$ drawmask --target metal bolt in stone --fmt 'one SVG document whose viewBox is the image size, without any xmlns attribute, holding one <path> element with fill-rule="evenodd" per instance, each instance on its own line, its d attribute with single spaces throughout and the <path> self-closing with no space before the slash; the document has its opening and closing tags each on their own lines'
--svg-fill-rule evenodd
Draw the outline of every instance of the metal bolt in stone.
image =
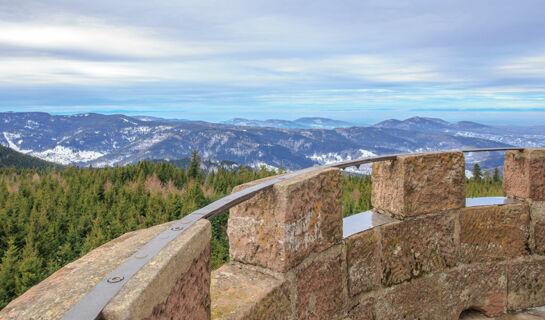
<svg viewBox="0 0 545 320">
<path fill-rule="evenodd" d="M 171 230 L 175 231 L 179 231 L 184 229 L 184 227 L 182 226 L 174 226 L 176 227 L 172 227 Z"/>
<path fill-rule="evenodd" d="M 106 281 L 109 283 L 117 283 L 125 279 L 124 278 L 123 276 L 116 276 L 111 278 L 110 278 Z"/>
</svg>

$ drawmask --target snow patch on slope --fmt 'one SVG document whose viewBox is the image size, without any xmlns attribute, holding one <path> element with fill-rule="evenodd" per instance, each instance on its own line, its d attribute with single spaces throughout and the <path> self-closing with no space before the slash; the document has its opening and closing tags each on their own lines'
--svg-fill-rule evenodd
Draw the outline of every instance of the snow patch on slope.
<svg viewBox="0 0 545 320">
<path fill-rule="evenodd" d="M 90 161 L 98 158 L 103 156 L 105 154 L 95 151 L 75 151 L 69 148 L 62 146 L 57 145 L 55 148 L 46 150 L 39 152 L 32 152 L 31 154 L 41 159 L 66 165 L 77 163 Z"/>
<path fill-rule="evenodd" d="M 3 132 L 4 137 L 8 144 L 8 147 L 16 151 L 23 153 L 28 153 L 33 151 L 31 150 L 26 150 L 20 149 L 19 145 L 21 145 L 22 141 L 23 140 L 19 140 L 18 139 L 17 144 L 13 142 L 13 140 L 22 138 L 20 134 L 11 133 L 7 132 Z"/>
</svg>

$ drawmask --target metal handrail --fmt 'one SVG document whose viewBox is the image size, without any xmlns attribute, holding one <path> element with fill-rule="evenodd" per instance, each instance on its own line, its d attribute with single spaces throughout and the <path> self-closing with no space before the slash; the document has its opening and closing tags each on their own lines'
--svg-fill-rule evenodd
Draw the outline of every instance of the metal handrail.
<svg viewBox="0 0 545 320">
<path fill-rule="evenodd" d="M 319 166 L 312 167 L 280 176 L 231 194 L 189 214 L 177 221 L 169 228 L 147 243 L 98 283 L 63 316 L 63 320 L 75 319 L 79 320 L 96 319 L 107 304 L 139 270 L 173 240 L 179 236 L 196 222 L 201 219 L 212 219 L 221 213 L 251 198 L 260 191 L 270 188 L 276 183 L 307 173 L 330 168 L 344 169 L 348 167 L 381 161 L 393 160 L 399 156 L 413 155 L 416 153 L 407 153 L 403 154 L 394 154 L 370 157 L 355 160 L 351 160 Z M 483 148 L 479 149 L 473 149 L 442 151 L 435 152 L 445 152 L 460 151 L 465 153 L 474 152 L 504 151 L 513 150 L 521 150 L 525 148 Z"/>
</svg>

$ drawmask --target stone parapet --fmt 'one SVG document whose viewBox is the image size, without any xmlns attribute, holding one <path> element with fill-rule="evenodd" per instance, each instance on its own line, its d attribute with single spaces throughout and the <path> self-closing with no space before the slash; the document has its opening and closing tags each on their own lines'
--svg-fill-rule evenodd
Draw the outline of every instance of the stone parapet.
<svg viewBox="0 0 545 320">
<path fill-rule="evenodd" d="M 541 201 L 545 200 L 545 149 L 528 149 L 511 151 L 507 151 L 505 155 L 504 175 L 503 186 L 507 195 L 521 199 L 529 199 Z"/>
<path fill-rule="evenodd" d="M 463 152 L 442 152 L 399 156 L 394 160 L 373 163 L 372 176 L 373 189 L 372 194 L 372 203 L 376 211 L 401 219 L 445 210 L 461 208 L 465 206 L 465 164 Z"/>
<path fill-rule="evenodd" d="M 102 319 L 157 319 L 170 318 L 174 315 L 180 319 L 208 319 L 210 315 L 210 269 L 209 264 L 211 229 L 209 221 L 199 221 L 170 243 L 129 280 L 105 308 L 101 315 Z M 9 304 L 0 313 L 0 319 L 59 319 L 96 284 L 144 245 L 169 227 L 172 223 L 165 224 L 128 233 L 93 250 L 81 258 L 65 266 Z"/>
<path fill-rule="evenodd" d="M 275 271 L 284 272 L 289 270 L 299 264 L 312 252 L 320 252 L 342 241 L 342 216 L 340 174 L 339 169 L 326 169 L 319 171 L 305 173 L 290 179 L 277 183 L 271 188 L 261 191 L 251 199 L 230 209 L 227 233 L 229 238 L 231 260 L 265 267 Z M 235 190 L 242 189 L 238 186 Z"/>
</svg>

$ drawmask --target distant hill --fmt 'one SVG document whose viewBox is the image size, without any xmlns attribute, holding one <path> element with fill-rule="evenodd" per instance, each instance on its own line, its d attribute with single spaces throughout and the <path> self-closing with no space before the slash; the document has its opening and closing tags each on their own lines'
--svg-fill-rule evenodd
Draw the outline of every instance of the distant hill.
<svg viewBox="0 0 545 320">
<path fill-rule="evenodd" d="M 20 169 L 29 169 L 33 168 L 40 169 L 44 169 L 50 167 L 61 167 L 60 165 L 50 162 L 15 151 L 7 147 L 0 145 L 0 167 L 14 167 Z"/>
<path fill-rule="evenodd" d="M 243 118 L 236 118 L 225 121 L 222 123 L 226 124 L 238 126 L 264 127 L 286 129 L 329 129 L 350 127 L 352 124 L 342 121 L 325 118 L 315 117 L 304 117 L 292 121 L 288 120 L 273 119 L 263 120 L 251 120 Z"/>
<path fill-rule="evenodd" d="M 395 119 L 386 120 L 373 125 L 373 127 L 380 128 L 385 128 L 406 130 L 433 133 L 444 133 L 463 130 L 485 130 L 491 127 L 485 125 L 469 121 L 463 121 L 452 123 L 438 118 L 420 117 L 415 117 L 409 118 L 402 121 Z"/>
</svg>

